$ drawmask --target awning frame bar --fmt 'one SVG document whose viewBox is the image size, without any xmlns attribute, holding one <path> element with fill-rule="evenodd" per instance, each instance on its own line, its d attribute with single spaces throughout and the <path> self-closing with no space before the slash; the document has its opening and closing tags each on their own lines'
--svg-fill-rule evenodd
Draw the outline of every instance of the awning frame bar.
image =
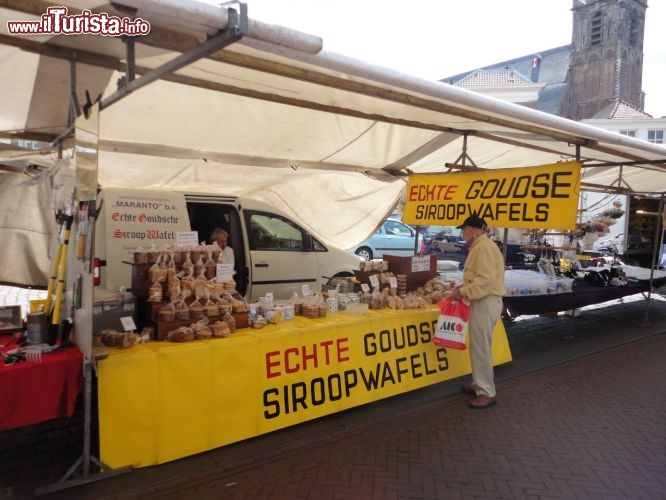
<svg viewBox="0 0 666 500">
<path fill-rule="evenodd" d="M 247 4 L 240 3 L 240 14 L 234 9 L 228 8 L 229 23 L 226 28 L 210 38 L 205 42 L 137 78 L 130 78 L 130 68 L 133 75 L 134 71 L 134 58 L 133 41 L 128 42 L 128 59 L 126 76 L 120 88 L 114 93 L 100 101 L 100 110 L 105 109 L 129 94 L 169 74 L 174 73 L 180 69 L 221 49 L 239 40 L 248 33 Z"/>
</svg>

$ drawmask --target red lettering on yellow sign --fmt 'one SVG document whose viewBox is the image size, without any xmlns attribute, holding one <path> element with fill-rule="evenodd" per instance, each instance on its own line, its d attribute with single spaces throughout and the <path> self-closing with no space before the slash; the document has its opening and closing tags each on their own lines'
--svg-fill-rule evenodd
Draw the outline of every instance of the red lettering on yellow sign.
<svg viewBox="0 0 666 500">
<path fill-rule="evenodd" d="M 415 185 L 410 188 L 408 198 L 409 201 L 428 201 L 451 200 L 455 194 L 458 185 L 443 185 Z"/>
<path fill-rule="evenodd" d="M 349 361 L 349 352 L 348 337 L 332 340 L 328 340 L 313 344 L 290 347 L 280 351 L 270 351 L 265 354 L 265 362 L 267 378 L 272 378 L 280 376 L 283 374 L 291 374 L 328 365 Z"/>
</svg>

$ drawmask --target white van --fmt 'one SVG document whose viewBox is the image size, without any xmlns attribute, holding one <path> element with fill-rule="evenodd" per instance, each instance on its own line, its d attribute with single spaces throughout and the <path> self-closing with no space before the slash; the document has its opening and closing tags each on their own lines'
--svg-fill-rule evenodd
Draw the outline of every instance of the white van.
<svg viewBox="0 0 666 500">
<path fill-rule="evenodd" d="M 332 278 L 353 276 L 353 271 L 359 268 L 361 258 L 340 249 L 325 245 L 312 232 L 266 204 L 251 199 L 232 196 L 178 193 L 170 191 L 113 189 L 107 188 L 102 191 L 100 199 L 100 214 L 97 222 L 95 255 L 104 263 L 101 274 L 101 286 L 108 290 L 131 287 L 133 253 L 138 249 L 175 247 L 177 233 L 196 231 L 199 242 L 208 242 L 215 227 L 225 229 L 229 234 L 228 244 L 234 250 L 237 291 L 248 300 L 253 301 L 271 291 L 276 299 L 288 299 L 296 292 L 301 294 L 306 283 L 311 291 L 317 291 Z"/>
</svg>

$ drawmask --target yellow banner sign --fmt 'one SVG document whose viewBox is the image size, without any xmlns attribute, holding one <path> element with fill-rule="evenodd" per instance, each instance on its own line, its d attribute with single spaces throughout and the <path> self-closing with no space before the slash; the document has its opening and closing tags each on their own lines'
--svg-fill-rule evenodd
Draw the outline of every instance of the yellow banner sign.
<svg viewBox="0 0 666 500">
<path fill-rule="evenodd" d="M 458 173 L 436 174 L 412 174 L 409 179 L 402 222 L 415 225 L 458 225 L 474 212 L 485 219 L 489 226 L 541 229 L 571 229 L 575 227 L 580 181 L 581 164 L 576 161 L 555 164 L 522 168 L 500 169 Z"/>
</svg>

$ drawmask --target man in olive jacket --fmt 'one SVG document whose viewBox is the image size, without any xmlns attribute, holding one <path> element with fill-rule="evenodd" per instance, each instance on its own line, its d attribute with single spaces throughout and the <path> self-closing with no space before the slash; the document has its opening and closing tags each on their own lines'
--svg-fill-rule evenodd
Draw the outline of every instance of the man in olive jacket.
<svg viewBox="0 0 666 500">
<path fill-rule="evenodd" d="M 498 247 L 486 234 L 487 225 L 483 219 L 473 213 L 458 228 L 463 230 L 463 236 L 470 249 L 464 267 L 462 284 L 454 289 L 452 297 L 455 301 L 466 299 L 470 302 L 469 317 L 469 342 L 472 373 L 472 384 L 462 384 L 461 391 L 476 396 L 468 405 L 476 409 L 483 409 L 497 404 L 494 380 L 491 346 L 494 327 L 501 315 L 504 291 L 504 259 Z"/>
</svg>

